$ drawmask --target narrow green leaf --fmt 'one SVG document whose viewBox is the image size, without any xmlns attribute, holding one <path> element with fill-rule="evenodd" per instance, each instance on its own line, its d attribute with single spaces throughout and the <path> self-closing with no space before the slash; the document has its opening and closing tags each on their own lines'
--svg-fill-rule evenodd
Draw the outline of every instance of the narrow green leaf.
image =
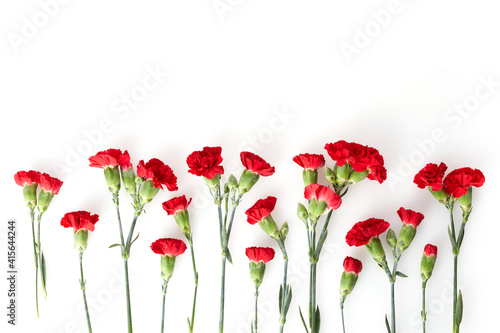
<svg viewBox="0 0 500 333">
<path fill-rule="evenodd" d="M 398 272 L 397 270 L 396 275 L 402 277 L 402 278 L 406 278 L 409 277 L 405 274 L 399 271 Z"/>
<path fill-rule="evenodd" d="M 386 314 L 385 316 L 385 322 L 388 333 L 391 333 L 391 331 L 389 323 L 387 316 Z"/>
<path fill-rule="evenodd" d="M 462 321 L 463 311 L 463 302 L 462 295 L 461 291 L 459 291 L 456 307 L 455 320 L 456 326 L 459 326 Z"/>
<path fill-rule="evenodd" d="M 45 298 L 47 297 L 46 286 L 46 263 L 43 251 L 41 251 L 40 254 L 40 262 L 41 274 L 41 278 L 42 290 Z"/>
<path fill-rule="evenodd" d="M 227 259 L 230 264 L 233 264 L 231 255 L 229 249 L 227 249 Z"/>
<path fill-rule="evenodd" d="M 456 242 L 452 234 L 450 227 L 448 225 L 448 232 L 449 236 L 452 246 L 453 249 L 457 248 L 456 247 Z"/>
<path fill-rule="evenodd" d="M 131 246 L 138 238 L 140 234 L 139 232 L 136 237 L 135 236 L 134 241 L 133 239 L 131 243 L 130 244 L 130 248 Z"/>
<path fill-rule="evenodd" d="M 317 307 L 316 310 L 315 314 L 315 318 L 314 333 L 319 333 L 320 331 L 320 323 L 321 323 L 319 307 Z"/>
<path fill-rule="evenodd" d="M 309 333 L 309 331 L 307 327 L 307 325 L 304 319 L 300 306 L 299 307 L 299 311 L 300 317 L 302 321 L 304 327 L 307 333 Z"/>
<path fill-rule="evenodd" d="M 283 287 L 284 286 L 280 285 L 279 296 L 279 313 L 282 313 L 283 305 Z"/>
<path fill-rule="evenodd" d="M 111 245 L 107 248 L 111 248 L 119 246 L 121 247 L 121 244 L 116 243 Z"/>
</svg>

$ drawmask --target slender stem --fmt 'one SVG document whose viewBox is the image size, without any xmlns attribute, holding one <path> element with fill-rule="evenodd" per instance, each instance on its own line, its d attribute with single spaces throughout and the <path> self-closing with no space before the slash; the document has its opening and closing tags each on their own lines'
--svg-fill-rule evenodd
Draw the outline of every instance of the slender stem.
<svg viewBox="0 0 500 333">
<path fill-rule="evenodd" d="M 422 283 L 422 314 L 421 312 L 422 321 L 423 333 L 426 333 L 426 288 L 427 280 L 424 280 Z"/>
<path fill-rule="evenodd" d="M 282 252 L 284 261 L 284 268 L 283 277 L 281 305 L 280 306 L 281 310 L 280 317 L 280 333 L 283 333 L 284 329 L 284 325 L 286 322 L 286 310 L 285 308 L 287 304 L 289 296 L 288 293 L 287 277 L 288 269 L 288 257 L 286 249 L 283 240 L 279 239 L 277 241 Z"/>
<path fill-rule="evenodd" d="M 258 295 L 259 297 L 258 285 L 256 285 L 255 288 L 255 309 L 254 322 L 253 324 L 254 328 L 253 332 L 256 333 L 257 333 L 258 329 Z"/>
<path fill-rule="evenodd" d="M 130 253 L 130 249 L 133 235 L 137 220 L 140 214 L 140 209 L 139 212 L 134 214 L 134 216 L 129 232 L 125 246 L 126 254 L 129 255 Z"/>
<path fill-rule="evenodd" d="M 233 208 L 232 208 L 230 220 L 227 231 L 227 237 L 229 241 L 229 238 L 231 231 L 234 219 L 235 213 L 237 206 L 238 205 L 233 205 Z"/>
<path fill-rule="evenodd" d="M 342 323 L 343 333 L 345 333 L 345 329 L 344 314 L 344 302 L 345 301 L 341 300 L 340 305 L 341 313 Z"/>
<path fill-rule="evenodd" d="M 130 293 L 129 283 L 128 266 L 128 259 L 124 257 L 124 263 L 125 281 L 127 304 L 127 315 L 128 333 L 132 333 L 133 332 L 132 325 L 131 308 Z"/>
<path fill-rule="evenodd" d="M 395 306 L 394 287 L 395 281 L 394 281 L 392 282 L 391 283 L 391 333 L 396 333 L 396 327 L 395 310 Z"/>
<path fill-rule="evenodd" d="M 32 226 L 33 247 L 34 252 L 35 268 L 35 284 L 36 292 L 35 296 L 36 304 L 37 317 L 39 317 L 38 300 L 38 253 L 36 239 L 35 230 L 34 223 L 35 225 L 34 216 L 34 209 L 30 207 L 30 214 Z"/>
<path fill-rule="evenodd" d="M 311 332 L 317 332 L 316 321 L 316 280 L 317 266 L 317 262 L 312 262 L 311 265 L 311 289 L 312 287 L 311 294 L 311 328 Z"/>
<path fill-rule="evenodd" d="M 220 307 L 219 328 L 219 333 L 223 333 L 224 319 L 224 307 L 225 287 L 225 275 L 226 261 L 227 259 L 224 255 L 222 258 L 222 267 L 221 282 L 220 303 Z"/>
<path fill-rule="evenodd" d="M 37 243 L 38 253 L 38 259 L 41 260 L 40 265 L 42 265 L 41 269 L 42 269 L 40 277 L 41 279 L 42 287 L 42 291 L 44 295 L 45 299 L 47 297 L 46 288 L 46 283 L 44 274 L 45 270 L 45 264 L 43 261 L 43 255 L 41 247 L 41 220 L 43 213 L 39 213 L 37 218 L 38 230 L 38 239 Z"/>
<path fill-rule="evenodd" d="M 457 300 L 458 296 L 457 295 L 458 291 L 457 290 L 458 275 L 457 277 L 458 269 L 458 254 L 454 254 L 454 270 L 453 291 L 453 322 L 454 332 L 458 332 L 459 326 L 456 322 L 455 319 Z"/>
<path fill-rule="evenodd" d="M 168 284 L 165 280 L 164 283 L 162 286 L 163 295 L 162 304 L 162 311 L 161 328 L 161 333 L 165 332 L 164 331 L 164 327 L 165 311 L 165 306 L 167 287 Z"/>
<path fill-rule="evenodd" d="M 84 303 L 86 314 L 87 324 L 89 333 L 92 333 L 92 331 L 90 319 L 87 302 L 85 288 L 85 282 L 83 270 L 83 262 L 82 264 L 83 253 L 79 251 L 80 274 L 81 272 L 80 280 Z"/>
<path fill-rule="evenodd" d="M 119 209 L 118 196 L 116 196 L 116 204 L 115 204 L 117 216 L 117 221 L 118 219 L 120 237 L 121 245 L 123 246 L 125 245 L 124 242 L 123 230 L 122 225 L 120 211 Z M 123 248 L 122 251 L 123 253 Z"/>
<path fill-rule="evenodd" d="M 195 315 L 196 303 L 197 298 L 198 282 L 198 271 L 197 273 L 195 258 L 194 253 L 194 249 L 191 234 L 189 238 L 189 239 L 192 262 L 194 277 L 195 286 L 194 293 L 192 311 L 190 323 L 190 332 L 193 333 Z"/>
</svg>

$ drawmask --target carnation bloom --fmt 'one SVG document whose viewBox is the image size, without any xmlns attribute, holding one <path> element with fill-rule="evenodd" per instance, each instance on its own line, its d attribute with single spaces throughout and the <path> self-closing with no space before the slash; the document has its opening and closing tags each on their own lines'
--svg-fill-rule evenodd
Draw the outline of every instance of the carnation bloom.
<svg viewBox="0 0 500 333">
<path fill-rule="evenodd" d="M 122 154 L 122 151 L 118 149 L 107 149 L 99 152 L 95 155 L 89 158 L 89 167 L 104 168 L 110 167 L 113 168 L 119 165 L 123 169 L 127 170 L 131 167 L 130 158 L 128 151 L 124 151 Z"/>
<path fill-rule="evenodd" d="M 91 214 L 87 211 L 77 211 L 71 212 L 65 214 L 61 221 L 61 226 L 68 228 L 70 227 L 73 228 L 75 233 L 81 229 L 89 231 L 94 231 L 95 225 L 98 221 L 100 217 L 96 214 Z"/>
<path fill-rule="evenodd" d="M 468 190 L 471 186 L 477 187 L 481 187 L 485 182 L 485 178 L 483 174 L 480 170 L 467 167 L 463 168 L 457 169 L 449 173 L 444 180 L 444 188 L 445 192 L 449 195 L 451 194 L 454 198 L 458 198 L 466 194 Z"/>
<path fill-rule="evenodd" d="M 396 212 L 404 224 L 408 226 L 413 226 L 411 227 L 416 228 L 421 222 L 424 218 L 424 215 L 418 212 L 416 212 L 412 210 L 408 210 L 402 207 Z"/>
<path fill-rule="evenodd" d="M 43 191 L 48 192 L 55 194 L 58 194 L 61 187 L 63 183 L 62 181 L 49 175 L 45 173 L 44 173 L 40 175 L 39 180 L 40 187 L 41 187 Z"/>
<path fill-rule="evenodd" d="M 414 183 L 420 188 L 431 187 L 432 191 L 440 191 L 443 187 L 443 178 L 444 174 L 447 169 L 447 165 L 441 162 L 439 165 L 433 163 L 429 163 L 416 174 L 414 178 Z"/>
<path fill-rule="evenodd" d="M 177 178 L 170 167 L 162 162 L 161 160 L 154 158 L 145 164 L 142 159 L 139 163 L 137 167 L 137 175 L 153 182 L 155 188 L 159 188 L 163 189 L 162 185 L 166 185 L 167 189 L 170 191 L 175 191 L 178 189 L 177 184 Z"/>
<path fill-rule="evenodd" d="M 435 257 L 437 257 L 437 247 L 431 244 L 427 244 L 424 249 L 424 254 L 428 259 L 432 254 Z"/>
<path fill-rule="evenodd" d="M 178 256 L 184 253 L 187 248 L 185 243 L 182 240 L 170 238 L 161 238 L 152 243 L 150 247 L 154 253 L 159 254 L 163 256 L 174 257 Z"/>
<path fill-rule="evenodd" d="M 315 170 L 324 166 L 325 164 L 325 160 L 322 154 L 312 154 L 306 153 L 304 154 L 300 154 L 294 157 L 293 161 L 306 170 Z"/>
<path fill-rule="evenodd" d="M 424 249 L 424 252 L 421 261 L 421 265 L 420 272 L 422 280 L 425 282 L 432 276 L 432 272 L 434 268 L 435 263 L 437 256 L 437 247 L 433 245 L 429 244 L 427 244 Z"/>
<path fill-rule="evenodd" d="M 388 229 L 390 224 L 383 219 L 371 218 L 364 221 L 356 223 L 346 235 L 346 241 L 349 246 L 362 246 L 368 244 L 372 238 L 377 237 Z"/>
<path fill-rule="evenodd" d="M 191 198 L 188 202 L 184 194 L 183 196 L 176 197 L 165 202 L 163 202 L 162 206 L 165 211 L 166 211 L 168 215 L 173 215 L 180 211 L 185 211 L 189 205 L 192 200 Z"/>
<path fill-rule="evenodd" d="M 19 171 L 14 175 L 14 179 L 17 185 L 22 186 L 31 185 L 34 183 L 38 184 L 40 180 L 39 179 L 41 175 L 38 171 L 31 170 L 29 171 Z"/>
<path fill-rule="evenodd" d="M 266 176 L 270 176 L 275 173 L 275 168 L 272 166 L 259 156 L 250 152 L 241 152 L 240 157 L 242 163 L 246 170 L 258 175 L 266 177 Z"/>
<path fill-rule="evenodd" d="M 343 266 L 346 273 L 353 273 L 356 275 L 358 275 L 362 269 L 362 262 L 359 260 L 348 256 L 344 259 Z"/>
<path fill-rule="evenodd" d="M 188 156 L 186 161 L 190 169 L 187 171 L 190 173 L 198 176 L 202 176 L 208 179 L 212 179 L 218 174 L 224 174 L 224 169 L 220 164 L 223 159 L 221 156 L 222 147 L 204 147 L 202 151 L 195 151 Z"/>
<path fill-rule="evenodd" d="M 249 260 L 253 261 L 257 263 L 261 261 L 265 264 L 274 258 L 275 253 L 274 249 L 267 247 L 250 247 L 246 249 L 245 253 Z"/>
<path fill-rule="evenodd" d="M 247 216 L 247 222 L 253 225 L 257 223 L 270 216 L 275 207 L 277 199 L 276 197 L 268 196 L 267 198 L 258 200 L 253 206 L 248 209 L 245 213 Z"/>
<path fill-rule="evenodd" d="M 306 186 L 304 190 L 304 195 L 305 199 L 310 200 L 315 199 L 318 204 L 325 203 L 327 211 L 334 210 L 338 209 L 340 206 L 342 201 L 341 197 L 337 194 L 329 187 L 317 184 L 311 184 Z M 316 211 L 315 215 L 318 216 L 324 212 L 324 208 Z"/>
</svg>

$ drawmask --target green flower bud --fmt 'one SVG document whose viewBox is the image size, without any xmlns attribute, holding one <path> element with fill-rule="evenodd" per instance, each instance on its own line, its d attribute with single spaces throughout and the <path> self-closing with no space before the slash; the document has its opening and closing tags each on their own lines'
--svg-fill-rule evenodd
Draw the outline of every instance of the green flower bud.
<svg viewBox="0 0 500 333">
<path fill-rule="evenodd" d="M 397 245 L 400 250 L 403 251 L 407 249 L 416 235 L 416 228 L 412 225 L 408 225 L 404 223 L 399 234 L 399 240 Z"/>
<path fill-rule="evenodd" d="M 332 169 L 331 169 L 327 167 L 325 169 L 325 176 L 326 180 L 335 185 L 336 183 L 336 178 L 335 174 Z"/>
<path fill-rule="evenodd" d="M 105 177 L 108 187 L 109 191 L 114 194 L 117 194 L 121 186 L 120 172 L 118 166 L 114 166 L 116 167 L 108 167 L 104 168 L 104 173 Z"/>
<path fill-rule="evenodd" d="M 249 191 L 255 184 L 259 179 L 259 174 L 255 173 L 252 172 L 245 169 L 242 173 L 239 183 L 239 189 L 240 193 L 245 193 Z"/>
<path fill-rule="evenodd" d="M 142 204 L 148 203 L 152 201 L 152 200 L 156 195 L 159 191 L 159 188 L 156 188 L 151 180 L 146 180 L 143 185 L 140 194 L 140 199 Z"/>
<path fill-rule="evenodd" d="M 74 233 L 74 239 L 75 249 L 80 252 L 83 253 L 85 250 L 87 246 L 88 236 L 88 231 L 83 229 L 80 229 Z"/>
<path fill-rule="evenodd" d="M 174 214 L 174 218 L 181 231 L 185 234 L 183 235 L 189 235 L 190 233 L 190 227 L 189 214 L 187 210 L 188 209 L 184 210 L 179 210 Z"/>
<path fill-rule="evenodd" d="M 458 198 L 458 201 L 463 211 L 466 212 L 470 211 L 472 206 L 471 207 L 472 197 L 472 187 L 469 187 L 467 193 L 464 195 Z"/>
<path fill-rule="evenodd" d="M 228 181 L 228 185 L 231 191 L 234 191 L 237 187 L 238 189 L 238 182 L 235 176 L 231 174 L 229 177 Z"/>
<path fill-rule="evenodd" d="M 394 230 L 393 230 L 389 228 L 388 230 L 387 237 L 387 243 L 391 248 L 394 252 L 397 243 L 397 239 Z"/>
<path fill-rule="evenodd" d="M 221 176 L 220 174 L 215 174 L 217 175 L 212 178 L 213 179 L 209 179 L 205 177 L 203 177 L 206 183 L 210 189 L 213 189 L 217 187 L 218 186 L 220 186 L 220 182 Z"/>
<path fill-rule="evenodd" d="M 361 181 L 367 177 L 369 173 L 369 170 L 364 170 L 366 171 L 360 172 L 352 171 L 350 176 L 348 180 L 348 184 L 355 184 Z"/>
<path fill-rule="evenodd" d="M 353 272 L 346 273 L 344 270 L 341 277 L 340 288 L 341 297 L 342 296 L 346 296 L 350 294 L 354 288 L 358 279 L 358 275 Z"/>
<path fill-rule="evenodd" d="M 33 183 L 30 185 L 25 185 L 23 188 L 23 194 L 25 201 L 26 204 L 28 208 L 33 208 L 36 206 L 37 202 L 37 183 Z"/>
<path fill-rule="evenodd" d="M 175 256 L 171 257 L 167 256 L 169 255 L 163 255 L 165 256 L 161 256 L 161 276 L 167 283 L 173 273 L 175 264 Z"/>
<path fill-rule="evenodd" d="M 45 212 L 50 204 L 53 197 L 54 197 L 54 193 L 50 192 L 46 192 L 42 189 L 38 196 L 38 209 L 39 213 L 41 213 Z"/>
<path fill-rule="evenodd" d="M 253 261 L 250 261 L 249 265 L 250 271 L 250 277 L 253 282 L 256 286 L 260 286 L 263 280 L 265 272 L 265 265 L 263 261 L 260 261 L 257 263 Z"/>
<path fill-rule="evenodd" d="M 274 239 L 278 239 L 280 234 L 280 232 L 276 223 L 270 214 L 269 216 L 262 219 L 263 220 L 259 222 L 260 227 L 269 235 Z"/>
<path fill-rule="evenodd" d="M 372 237 L 369 243 L 365 245 L 371 255 L 377 263 L 382 263 L 385 259 L 385 252 L 381 242 L 379 238 L 377 237 Z"/>
<path fill-rule="evenodd" d="M 317 180 L 318 174 L 317 170 L 305 170 L 307 169 L 303 170 L 303 178 L 304 186 L 308 186 L 308 185 L 317 183 Z"/>
<path fill-rule="evenodd" d="M 437 247 L 433 245 L 429 244 L 427 244 L 424 249 L 424 253 L 422 257 L 420 271 L 422 280 L 426 281 L 431 277 L 432 273 L 435 263 L 437 255 Z"/>
<path fill-rule="evenodd" d="M 283 241 L 284 240 L 285 240 L 287 235 L 289 231 L 289 227 L 287 222 L 285 222 L 282 226 L 280 230 L 280 235 Z"/>
<path fill-rule="evenodd" d="M 327 204 L 325 200 L 318 202 L 316 198 L 312 198 L 309 203 L 309 213 L 314 217 L 318 217 L 322 215 L 325 211 L 327 208 Z"/>
<path fill-rule="evenodd" d="M 299 218 L 300 219 L 305 223 L 307 224 L 308 218 L 309 213 L 308 213 L 307 209 L 303 204 L 299 203 L 298 202 L 297 210 L 297 214 Z"/>
</svg>

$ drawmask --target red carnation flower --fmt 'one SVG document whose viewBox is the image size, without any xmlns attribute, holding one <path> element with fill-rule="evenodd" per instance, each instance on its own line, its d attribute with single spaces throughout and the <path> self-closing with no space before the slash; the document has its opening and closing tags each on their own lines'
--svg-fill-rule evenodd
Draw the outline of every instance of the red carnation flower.
<svg viewBox="0 0 500 333">
<path fill-rule="evenodd" d="M 382 219 L 371 218 L 364 221 L 356 223 L 346 235 L 346 241 L 349 246 L 362 246 L 368 244 L 373 237 L 377 237 L 388 229 L 390 225 L 389 223 Z"/>
<path fill-rule="evenodd" d="M 384 166 L 384 160 L 377 149 L 368 146 L 364 146 L 357 143 L 352 143 L 341 140 L 334 143 L 329 143 L 324 146 L 331 158 L 335 161 L 338 166 L 342 166 L 349 163 L 355 172 L 363 172 L 369 169 L 368 179 L 377 181 L 381 183 L 387 179 L 387 171 Z"/>
<path fill-rule="evenodd" d="M 444 180 L 444 189 L 447 194 L 451 194 L 453 197 L 458 198 L 466 194 L 470 186 L 480 187 L 485 183 L 485 178 L 483 174 L 480 170 L 476 169 L 472 169 L 468 167 L 457 169 L 449 173 Z"/>
<path fill-rule="evenodd" d="M 424 255 L 428 258 L 432 255 L 434 255 L 434 257 L 437 257 L 437 247 L 431 244 L 427 244 L 424 249 Z"/>
<path fill-rule="evenodd" d="M 342 200 L 340 196 L 338 195 L 329 187 L 317 184 L 311 184 L 306 186 L 304 192 L 305 199 L 310 200 L 314 198 L 319 202 L 325 201 L 327 205 L 327 210 L 335 210 L 339 208 L 341 204 Z"/>
<path fill-rule="evenodd" d="M 131 167 L 130 158 L 128 151 L 123 152 L 118 149 L 107 149 L 99 152 L 95 155 L 89 158 L 89 167 L 104 168 L 109 167 L 113 168 L 119 165 L 122 169 L 127 170 Z"/>
<path fill-rule="evenodd" d="M 163 202 L 162 206 L 165 211 L 166 211 L 168 215 L 173 215 L 177 213 L 179 211 L 185 211 L 192 200 L 192 197 L 188 202 L 184 194 L 183 196 L 176 197 L 165 202 Z"/>
<path fill-rule="evenodd" d="M 266 176 L 270 176 L 275 173 L 275 168 L 273 167 L 263 159 L 259 156 L 250 152 L 241 152 L 240 157 L 242 163 L 246 170 L 250 171 L 255 174 L 266 177 Z"/>
<path fill-rule="evenodd" d="M 312 154 L 306 153 L 304 154 L 300 154 L 294 157 L 293 161 L 306 170 L 315 170 L 324 166 L 325 164 L 325 160 L 322 154 Z"/>
<path fill-rule="evenodd" d="M 249 260 L 253 261 L 257 263 L 262 260 L 265 264 L 274 258 L 275 253 L 274 249 L 267 247 L 250 247 L 246 249 L 245 253 Z"/>
<path fill-rule="evenodd" d="M 139 163 L 137 167 L 137 175 L 146 179 L 152 181 L 155 187 L 163 189 L 162 185 L 166 185 L 169 191 L 175 191 L 178 189 L 177 184 L 177 178 L 170 167 L 162 162 L 161 160 L 154 158 L 145 164 L 142 159 Z"/>
<path fill-rule="evenodd" d="M 61 225 L 66 228 L 72 227 L 75 233 L 81 229 L 90 231 L 94 231 L 94 227 L 100 217 L 96 214 L 91 215 L 88 211 L 76 211 L 74 212 L 70 212 L 65 214 L 61 221 Z"/>
<path fill-rule="evenodd" d="M 199 176 L 203 176 L 208 179 L 212 179 L 218 174 L 223 174 L 224 170 L 220 163 L 224 160 L 221 156 L 222 147 L 204 147 L 202 151 L 196 151 L 192 153 L 188 156 L 186 161 L 190 170 L 187 171 L 190 173 Z"/>
<path fill-rule="evenodd" d="M 360 260 L 347 256 L 344 260 L 343 265 L 345 272 L 348 273 L 352 272 L 356 275 L 358 275 L 360 271 L 361 273 L 362 267 L 362 263 Z"/>
<path fill-rule="evenodd" d="M 277 198 L 272 196 L 268 196 L 267 198 L 258 200 L 253 206 L 248 209 L 245 213 L 247 216 L 247 222 L 253 225 L 257 223 L 262 221 L 262 220 L 270 215 L 274 209 L 276 204 Z"/>
<path fill-rule="evenodd" d="M 408 210 L 401 207 L 397 212 L 398 215 L 404 224 L 413 226 L 415 228 L 419 225 L 424 218 L 424 215 L 418 212 L 416 212 L 412 210 Z"/>
<path fill-rule="evenodd" d="M 19 171 L 14 175 L 14 179 L 17 185 L 24 187 L 26 185 L 31 185 L 34 183 L 39 183 L 41 174 L 37 171 L 32 170 L 28 171 Z"/>
<path fill-rule="evenodd" d="M 441 162 L 439 166 L 437 164 L 431 163 L 428 164 L 415 175 L 414 179 L 414 183 L 420 188 L 431 187 L 433 191 L 440 191 L 443 187 L 443 177 L 447 168 L 446 164 Z"/>
<path fill-rule="evenodd" d="M 44 173 L 40 175 L 39 179 L 39 183 L 44 192 L 50 192 L 54 194 L 58 194 L 61 187 L 63 183 L 62 181 L 49 175 L 45 173 Z"/>
<path fill-rule="evenodd" d="M 182 240 L 170 238 L 161 238 L 152 243 L 150 247 L 154 253 L 170 257 L 178 256 L 184 253 L 187 248 L 185 243 Z"/>
</svg>

